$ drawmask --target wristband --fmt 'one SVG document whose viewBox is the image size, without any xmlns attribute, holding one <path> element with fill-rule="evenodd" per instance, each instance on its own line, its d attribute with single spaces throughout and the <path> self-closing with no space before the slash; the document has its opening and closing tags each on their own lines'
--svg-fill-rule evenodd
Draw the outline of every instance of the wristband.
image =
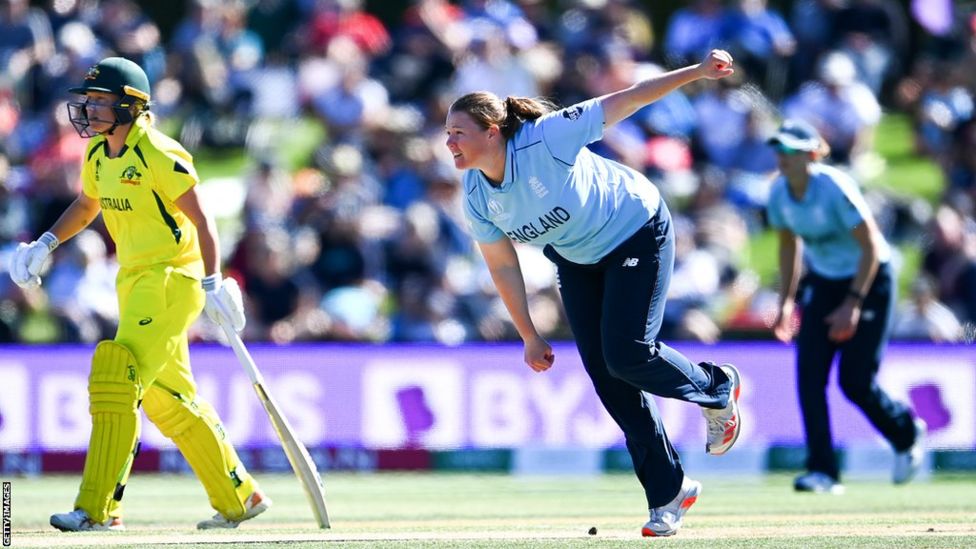
<svg viewBox="0 0 976 549">
<path fill-rule="evenodd" d="M 856 302 L 859 304 L 863 302 L 866 297 L 866 295 L 859 292 L 852 288 L 847 290 L 847 296 L 855 298 Z"/>
<path fill-rule="evenodd" d="M 222 280 L 221 274 L 218 272 L 204 277 L 201 281 L 202 288 L 207 292 L 211 292 L 215 291 L 220 288 Z"/>
<path fill-rule="evenodd" d="M 48 248 L 49 252 L 53 252 L 60 244 L 59 239 L 52 233 L 48 231 L 44 233 L 38 238 L 38 242 L 42 243 Z"/>
</svg>

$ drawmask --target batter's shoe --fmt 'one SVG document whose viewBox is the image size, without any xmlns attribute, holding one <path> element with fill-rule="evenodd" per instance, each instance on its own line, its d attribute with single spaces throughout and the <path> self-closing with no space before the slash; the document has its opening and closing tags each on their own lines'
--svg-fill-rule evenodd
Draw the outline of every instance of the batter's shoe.
<svg viewBox="0 0 976 549">
<path fill-rule="evenodd" d="M 651 509 L 649 521 L 642 527 L 642 537 L 673 536 L 681 526 L 682 518 L 687 511 L 696 501 L 701 492 L 702 486 L 700 482 L 692 480 L 685 476 L 680 490 L 673 500 L 665 506 Z"/>
<path fill-rule="evenodd" d="M 197 523 L 197 529 L 237 528 L 241 522 L 251 519 L 269 509 L 272 504 L 272 500 L 259 491 L 254 491 L 245 504 L 245 512 L 240 518 L 234 519 L 229 519 L 218 513 L 211 518 Z"/>
<path fill-rule="evenodd" d="M 806 473 L 797 477 L 794 481 L 794 489 L 798 492 L 805 492 L 821 494 L 829 494 L 840 495 L 844 493 L 845 487 L 840 483 L 829 475 L 822 472 L 815 471 Z"/>
<path fill-rule="evenodd" d="M 895 455 L 892 480 L 896 484 L 903 484 L 908 482 L 914 478 L 920 469 L 923 463 L 925 455 L 925 440 L 927 433 L 927 425 L 925 421 L 917 417 L 914 421 L 916 433 L 915 441 L 911 447 L 902 452 L 897 452 Z"/>
<path fill-rule="evenodd" d="M 59 530 L 69 532 L 96 531 L 121 531 L 125 530 L 121 517 L 109 517 L 106 521 L 101 523 L 93 521 L 85 511 L 80 509 L 77 509 L 71 512 L 53 514 L 50 518 L 50 524 Z"/>
<path fill-rule="evenodd" d="M 720 367 L 732 381 L 728 403 L 725 408 L 717 409 L 702 408 L 702 413 L 707 422 L 707 432 L 706 453 L 713 455 L 721 455 L 727 452 L 735 443 L 740 433 L 741 420 L 737 402 L 740 396 L 741 388 L 741 380 L 738 370 L 732 364 L 724 364 Z"/>
</svg>

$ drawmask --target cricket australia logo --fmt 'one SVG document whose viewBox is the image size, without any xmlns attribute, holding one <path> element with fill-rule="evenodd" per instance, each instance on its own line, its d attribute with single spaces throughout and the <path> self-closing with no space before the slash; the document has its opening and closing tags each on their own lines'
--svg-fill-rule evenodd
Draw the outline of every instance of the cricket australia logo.
<svg viewBox="0 0 976 549">
<path fill-rule="evenodd" d="M 141 184 L 140 177 L 141 179 L 141 173 L 137 171 L 136 167 L 131 165 L 123 171 L 121 176 L 120 183 L 127 185 L 132 185 L 137 186 Z"/>
<path fill-rule="evenodd" d="M 543 185 L 541 181 L 535 176 L 531 176 L 528 181 L 529 186 L 538 198 L 542 198 L 546 196 L 550 192 Z"/>
<path fill-rule="evenodd" d="M 95 80 L 98 76 L 100 71 L 97 65 L 93 65 L 95 66 L 90 67 L 87 72 L 85 76 L 85 80 Z"/>
</svg>

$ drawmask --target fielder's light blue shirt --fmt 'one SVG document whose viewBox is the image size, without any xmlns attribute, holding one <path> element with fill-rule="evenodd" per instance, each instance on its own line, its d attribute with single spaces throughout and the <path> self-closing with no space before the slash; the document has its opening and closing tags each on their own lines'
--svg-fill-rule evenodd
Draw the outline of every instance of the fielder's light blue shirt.
<svg viewBox="0 0 976 549">
<path fill-rule="evenodd" d="M 772 185 L 767 208 L 770 225 L 777 229 L 788 229 L 801 238 L 804 244 L 804 259 L 808 267 L 817 274 L 832 279 L 855 277 L 862 252 L 860 245 L 852 234 L 852 230 L 870 215 L 870 211 L 855 181 L 845 173 L 835 168 L 818 163 L 813 163 L 810 170 L 810 179 L 805 195 L 798 199 L 791 195 L 785 176 L 779 176 Z M 887 242 L 882 241 L 878 254 L 880 263 L 889 262 L 891 251 Z"/>
<path fill-rule="evenodd" d="M 591 152 L 584 146 L 602 138 L 604 123 L 603 107 L 598 99 L 592 99 L 525 123 L 507 144 L 505 175 L 500 187 L 494 187 L 480 170 L 466 170 L 463 177 L 466 213 L 474 239 L 482 242 L 494 242 L 506 236 L 514 241 L 539 246 L 550 244 L 564 259 L 581 264 L 596 263 L 632 235 L 655 215 L 661 200 L 658 189 L 641 173 Z"/>
</svg>

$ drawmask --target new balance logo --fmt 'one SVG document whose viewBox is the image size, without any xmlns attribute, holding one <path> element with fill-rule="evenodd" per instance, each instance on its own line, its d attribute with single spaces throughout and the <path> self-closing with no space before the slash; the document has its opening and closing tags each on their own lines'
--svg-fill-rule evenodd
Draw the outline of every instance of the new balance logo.
<svg viewBox="0 0 976 549">
<path fill-rule="evenodd" d="M 634 267 L 638 266 L 639 258 L 626 258 L 623 262 L 622 266 L 625 267 Z"/>
</svg>

